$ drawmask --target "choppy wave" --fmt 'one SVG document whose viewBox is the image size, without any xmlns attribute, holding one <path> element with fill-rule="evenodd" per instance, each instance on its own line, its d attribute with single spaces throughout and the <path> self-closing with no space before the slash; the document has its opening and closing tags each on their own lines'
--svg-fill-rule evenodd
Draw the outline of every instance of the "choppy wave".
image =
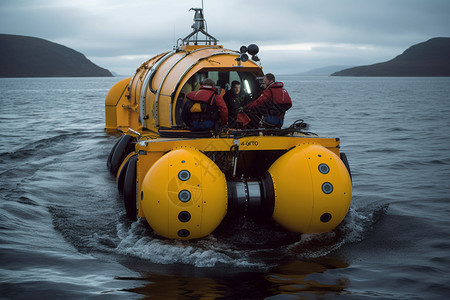
<svg viewBox="0 0 450 300">
<path fill-rule="evenodd" d="M 196 241 L 179 241 L 162 238 L 153 233 L 151 229 L 143 220 L 130 224 L 126 222 L 117 224 L 118 245 L 113 251 L 119 254 L 137 257 L 153 263 L 170 264 L 189 264 L 198 267 L 213 267 L 217 265 L 228 265 L 234 267 L 245 267 L 257 269 L 267 269 L 273 266 L 272 264 L 289 259 L 307 259 L 321 257 L 339 249 L 343 244 L 360 242 L 374 225 L 387 211 L 388 205 L 372 207 L 366 207 L 358 209 L 350 209 L 349 213 L 342 224 L 332 232 L 321 234 L 295 234 L 287 232 L 281 228 L 275 230 L 271 227 L 256 224 L 252 221 L 240 220 L 239 231 L 228 229 L 228 232 L 217 232 L 204 239 Z"/>
</svg>

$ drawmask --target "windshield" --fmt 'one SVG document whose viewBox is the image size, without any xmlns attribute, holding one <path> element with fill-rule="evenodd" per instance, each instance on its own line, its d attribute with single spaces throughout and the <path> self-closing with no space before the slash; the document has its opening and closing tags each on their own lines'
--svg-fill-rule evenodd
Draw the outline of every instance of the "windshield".
<svg viewBox="0 0 450 300">
<path fill-rule="evenodd" d="M 226 92 L 230 90 L 234 81 L 239 82 L 241 88 L 240 89 L 239 96 L 241 103 L 241 107 L 246 105 L 258 97 L 262 91 L 261 86 L 261 78 L 257 77 L 254 73 L 246 71 L 218 71 L 200 70 L 187 80 L 180 92 L 176 105 L 176 125 L 183 125 L 183 121 L 181 119 L 181 112 L 185 99 L 186 94 L 192 91 L 198 90 L 201 86 L 201 82 L 207 78 L 212 79 L 216 84 L 216 88 L 220 96 L 223 96 Z"/>
</svg>

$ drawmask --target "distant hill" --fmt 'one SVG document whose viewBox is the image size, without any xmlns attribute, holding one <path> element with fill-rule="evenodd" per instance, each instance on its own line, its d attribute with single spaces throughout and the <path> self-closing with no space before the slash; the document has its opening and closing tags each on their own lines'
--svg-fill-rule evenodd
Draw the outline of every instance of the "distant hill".
<svg viewBox="0 0 450 300">
<path fill-rule="evenodd" d="M 450 38 L 445 37 L 431 39 L 425 42 L 414 45 L 407 49 L 400 55 L 389 61 L 366 66 L 362 66 L 346 69 L 332 74 L 331 76 L 401 76 L 410 77 L 414 76 L 421 77 L 429 77 L 450 76 Z"/>
<path fill-rule="evenodd" d="M 335 65 L 333 66 L 328 66 L 314 69 L 301 73 L 297 74 L 300 75 L 319 76 L 327 76 L 338 71 L 352 67 L 354 66 L 344 65 Z"/>
<path fill-rule="evenodd" d="M 0 34 L 0 77 L 112 77 L 111 72 L 96 65 L 89 60 L 82 54 L 65 46 L 42 39 L 33 37 L 3 34 Z"/>
</svg>

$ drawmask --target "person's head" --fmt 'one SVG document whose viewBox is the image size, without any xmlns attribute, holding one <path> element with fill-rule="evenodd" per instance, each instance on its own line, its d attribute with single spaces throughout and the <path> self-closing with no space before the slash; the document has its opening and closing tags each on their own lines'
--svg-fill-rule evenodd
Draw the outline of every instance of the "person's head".
<svg viewBox="0 0 450 300">
<path fill-rule="evenodd" d="M 232 92 L 235 94 L 239 94 L 240 92 L 241 85 L 239 81 L 232 81 L 231 88 Z"/>
<path fill-rule="evenodd" d="M 263 81 L 264 87 L 266 87 L 272 83 L 275 82 L 275 77 L 272 73 L 268 73 L 264 76 Z"/>
<path fill-rule="evenodd" d="M 205 78 L 207 79 L 203 80 L 202 85 L 213 86 L 215 86 L 215 82 L 211 79 L 209 78 Z"/>
</svg>

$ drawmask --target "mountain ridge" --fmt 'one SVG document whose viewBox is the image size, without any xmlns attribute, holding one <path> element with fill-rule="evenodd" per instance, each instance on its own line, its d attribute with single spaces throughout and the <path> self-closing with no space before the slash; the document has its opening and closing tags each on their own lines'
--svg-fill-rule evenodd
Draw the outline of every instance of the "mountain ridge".
<svg viewBox="0 0 450 300">
<path fill-rule="evenodd" d="M 450 38 L 446 37 L 436 37 L 424 42 L 416 44 L 406 49 L 403 53 L 388 61 L 364 66 L 360 66 L 342 70 L 331 74 L 331 76 L 362 76 L 399 77 L 403 76 L 408 77 L 445 77 L 450 76 Z"/>
<path fill-rule="evenodd" d="M 63 45 L 59 44 L 40 38 L 20 35 L 0 34 L 0 77 L 98 77 L 111 77 L 113 76 L 109 70 L 100 67 L 89 60 L 81 53 Z"/>
</svg>

